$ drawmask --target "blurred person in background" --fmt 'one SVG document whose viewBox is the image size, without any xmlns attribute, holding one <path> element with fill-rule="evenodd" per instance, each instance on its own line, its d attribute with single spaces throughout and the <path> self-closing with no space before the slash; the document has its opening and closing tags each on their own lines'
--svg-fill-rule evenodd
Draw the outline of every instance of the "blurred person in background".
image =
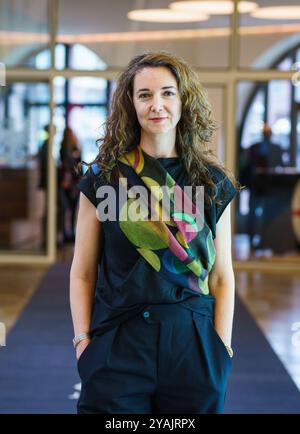
<svg viewBox="0 0 300 434">
<path fill-rule="evenodd" d="M 58 238 L 58 244 L 65 242 L 73 242 L 75 239 L 75 223 L 77 206 L 80 193 L 77 186 L 78 180 L 78 176 L 74 169 L 81 160 L 81 150 L 76 136 L 70 127 L 66 127 L 63 134 L 63 137 L 60 149 L 60 162 L 58 174 Z"/>
<path fill-rule="evenodd" d="M 37 155 L 33 158 L 37 158 L 39 171 L 39 180 L 37 188 L 43 191 L 43 197 L 44 195 L 43 203 L 45 204 L 44 213 L 42 221 L 42 227 L 43 237 L 42 248 L 46 248 L 47 232 L 47 203 L 48 181 L 48 160 L 47 162 L 48 154 L 48 150 L 50 130 L 50 125 L 48 124 L 43 127 L 42 136 L 42 142 L 40 146 Z M 56 133 L 56 128 L 57 127 L 53 126 L 53 138 Z"/>
<path fill-rule="evenodd" d="M 240 183 L 245 184 L 249 191 L 249 209 L 247 226 L 248 230 L 250 245 L 251 249 L 255 250 L 263 246 L 262 238 L 266 224 L 268 224 L 266 213 L 268 204 L 267 201 L 270 191 L 271 182 L 272 178 L 270 169 L 284 166 L 283 150 L 280 145 L 275 143 L 271 140 L 272 134 L 272 130 L 269 124 L 264 123 L 262 129 L 262 140 L 253 144 L 242 153 L 240 163 Z"/>
</svg>

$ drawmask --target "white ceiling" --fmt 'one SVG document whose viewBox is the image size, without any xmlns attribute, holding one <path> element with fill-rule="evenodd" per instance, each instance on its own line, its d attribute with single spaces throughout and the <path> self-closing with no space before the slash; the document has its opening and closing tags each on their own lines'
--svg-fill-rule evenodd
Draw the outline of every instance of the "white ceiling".
<svg viewBox="0 0 300 434">
<path fill-rule="evenodd" d="M 126 16 L 127 12 L 133 9 L 156 8 L 167 8 L 172 0 L 84 0 L 61 0 L 59 8 L 59 32 L 64 34 L 69 33 L 96 33 L 119 32 L 130 31 L 159 30 L 196 28 L 219 27 L 225 27 L 230 25 L 230 16 L 211 16 L 208 21 L 192 23 L 179 23 L 173 24 L 151 23 L 136 22 L 128 20 Z M 258 0 L 257 3 L 261 6 L 270 6 L 291 4 L 292 5 L 299 5 L 299 0 L 286 0 L 285 2 L 281 0 Z M 260 20 L 252 18 L 247 14 L 243 14 L 242 19 L 242 25 L 251 25 L 272 24 L 271 20 Z M 276 24 L 285 23 L 288 21 L 276 20 Z M 288 22 L 294 22 L 295 20 Z"/>
<path fill-rule="evenodd" d="M 58 14 L 58 30 L 60 34 L 103 33 L 154 30 L 183 29 L 188 29 L 218 27 L 225 27 L 230 25 L 230 17 L 226 16 L 213 16 L 207 21 L 196 23 L 182 23 L 170 24 L 134 22 L 127 19 L 126 13 L 132 9 L 155 8 L 167 8 L 172 0 L 60 0 Z M 45 32 L 47 28 L 47 0 L 19 0 L 15 1 L 7 0 L 0 0 L 0 30 L 15 31 L 41 31 Z M 254 25 L 290 23 L 299 23 L 299 21 L 293 20 L 283 21 L 260 20 L 252 18 L 248 15 L 244 14 L 241 21 L 241 25 Z M 256 0 L 260 6 L 291 5 L 299 5 L 299 0 Z"/>
</svg>

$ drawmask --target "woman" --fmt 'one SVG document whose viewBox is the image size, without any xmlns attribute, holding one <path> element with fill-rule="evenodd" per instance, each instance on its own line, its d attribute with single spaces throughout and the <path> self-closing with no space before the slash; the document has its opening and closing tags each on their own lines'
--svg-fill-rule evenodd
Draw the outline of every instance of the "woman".
<svg viewBox="0 0 300 434">
<path fill-rule="evenodd" d="M 77 188 L 78 178 L 74 169 L 75 169 L 81 159 L 81 152 L 79 147 L 78 140 L 72 129 L 70 127 L 66 127 L 64 131 L 60 151 L 60 160 L 61 164 L 59 169 L 58 182 L 59 195 L 58 218 L 58 226 L 62 234 L 63 241 L 74 241 L 75 237 L 75 226 L 76 214 L 79 197 L 79 193 Z M 66 223 L 67 212 L 70 214 L 70 229 L 68 232 Z"/>
<path fill-rule="evenodd" d="M 73 341 L 78 359 L 78 370 L 83 384 L 77 407 L 78 413 L 222 413 L 228 376 L 232 362 L 231 336 L 234 304 L 234 277 L 231 256 L 230 202 L 239 188 L 235 179 L 230 180 L 208 147 L 215 125 L 211 118 L 211 110 L 197 75 L 182 59 L 163 51 L 134 56 L 119 78 L 105 132 L 98 155 L 78 185 L 81 190 L 74 255 L 70 275 L 70 297 L 75 337 Z M 204 213 L 198 210 L 200 196 L 196 186 L 204 186 Z M 171 204 L 169 212 L 164 219 L 165 199 Z M 183 188 L 190 185 L 194 187 L 191 195 L 185 194 Z M 174 191 L 173 195 L 164 191 L 166 186 Z"/>
</svg>

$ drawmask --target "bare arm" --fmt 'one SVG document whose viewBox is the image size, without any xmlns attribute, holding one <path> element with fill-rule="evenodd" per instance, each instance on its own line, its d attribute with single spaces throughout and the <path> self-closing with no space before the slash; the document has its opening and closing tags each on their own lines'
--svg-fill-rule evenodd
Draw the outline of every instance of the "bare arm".
<svg viewBox="0 0 300 434">
<path fill-rule="evenodd" d="M 76 230 L 76 236 L 74 254 L 70 272 L 70 304 L 74 330 L 74 334 L 77 335 L 89 331 L 91 318 L 92 307 L 97 276 L 98 259 L 101 252 L 102 239 L 101 224 L 97 218 L 95 206 L 89 201 L 83 193 L 80 193 L 80 198 Z M 81 341 L 77 347 L 79 352 L 82 352 L 88 341 Z"/>
<path fill-rule="evenodd" d="M 216 257 L 215 262 L 209 276 L 208 284 L 210 289 L 211 294 L 215 297 L 214 327 L 225 344 L 226 345 L 231 346 L 232 327 L 234 311 L 234 301 L 235 281 L 232 263 L 231 244 L 231 228 L 230 205 L 228 205 L 224 211 L 217 224 L 216 231 L 216 240 L 215 244 L 216 252 Z"/>
</svg>

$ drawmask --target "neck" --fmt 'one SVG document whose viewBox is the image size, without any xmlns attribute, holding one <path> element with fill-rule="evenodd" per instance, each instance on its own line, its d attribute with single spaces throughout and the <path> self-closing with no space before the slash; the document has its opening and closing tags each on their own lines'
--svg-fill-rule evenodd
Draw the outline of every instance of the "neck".
<svg viewBox="0 0 300 434">
<path fill-rule="evenodd" d="M 175 142 L 175 134 L 170 137 L 170 134 L 163 134 L 149 135 L 143 132 L 142 131 L 140 145 L 143 150 L 149 155 L 155 158 L 174 157 L 178 156 L 176 151 Z"/>
</svg>

